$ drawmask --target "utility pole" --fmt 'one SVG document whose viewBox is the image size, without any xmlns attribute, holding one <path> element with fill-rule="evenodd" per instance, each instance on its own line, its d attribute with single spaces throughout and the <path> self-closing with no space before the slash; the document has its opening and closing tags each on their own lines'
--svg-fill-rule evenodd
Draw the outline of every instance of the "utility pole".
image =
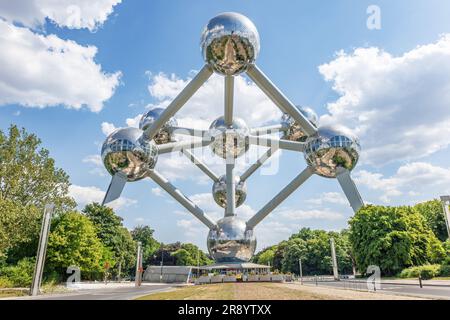
<svg viewBox="0 0 450 320">
<path fill-rule="evenodd" d="M 163 272 L 164 256 L 164 248 L 162 245 L 161 249 L 162 247 L 161 256 L 161 266 L 160 279 L 160 283 L 162 283 L 163 276 Z"/>
<path fill-rule="evenodd" d="M 40 234 L 39 244 L 36 259 L 35 269 L 34 271 L 32 283 L 30 291 L 30 295 L 35 296 L 39 295 L 42 279 L 43 271 L 45 263 L 46 254 L 49 232 L 50 232 L 51 220 L 54 209 L 54 204 L 52 203 L 46 205 L 44 211 Z"/>
<path fill-rule="evenodd" d="M 135 287 L 139 287 L 141 286 L 142 278 L 142 243 L 140 242 L 138 242 L 137 252 L 136 267 L 135 283 Z"/>
<path fill-rule="evenodd" d="M 301 284 L 303 285 L 303 279 L 302 264 L 302 260 L 303 259 L 299 258 L 299 272 Z"/>
<path fill-rule="evenodd" d="M 197 275 L 199 278 L 200 272 L 200 268 L 199 270 L 200 262 L 200 250 L 198 247 L 197 251 L 198 249 L 197 254 Z"/>
<path fill-rule="evenodd" d="M 333 268 L 333 272 L 334 278 L 337 282 L 339 279 L 338 268 L 336 254 L 335 247 L 335 243 L 334 238 L 330 238 L 331 250 L 332 260 Z"/>
<path fill-rule="evenodd" d="M 441 199 L 443 207 L 443 211 L 446 224 L 449 237 L 450 237 L 450 208 L 449 210 L 450 202 L 450 196 L 442 196 Z"/>
</svg>

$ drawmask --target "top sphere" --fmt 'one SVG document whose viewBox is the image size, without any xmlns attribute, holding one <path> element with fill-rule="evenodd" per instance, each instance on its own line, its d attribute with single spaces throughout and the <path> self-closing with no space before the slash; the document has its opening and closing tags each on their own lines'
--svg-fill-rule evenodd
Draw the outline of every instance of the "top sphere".
<svg viewBox="0 0 450 320">
<path fill-rule="evenodd" d="M 217 73 L 224 75 L 237 75 L 246 71 L 248 65 L 254 63 L 260 51 L 260 40 L 258 32 L 252 21 L 244 15 L 230 12 L 221 14 L 210 20 L 203 32 L 201 42 L 202 55 L 206 63 L 210 65 Z"/>
<path fill-rule="evenodd" d="M 338 168 L 343 168 L 352 171 L 355 167 L 359 159 L 360 147 L 359 139 L 347 129 L 343 127 L 333 127 L 323 127 L 319 129 L 317 134 L 308 138 L 306 143 L 305 154 L 305 159 L 308 165 L 313 168 L 316 174 L 328 178 L 336 178 L 338 173 Z"/>
</svg>

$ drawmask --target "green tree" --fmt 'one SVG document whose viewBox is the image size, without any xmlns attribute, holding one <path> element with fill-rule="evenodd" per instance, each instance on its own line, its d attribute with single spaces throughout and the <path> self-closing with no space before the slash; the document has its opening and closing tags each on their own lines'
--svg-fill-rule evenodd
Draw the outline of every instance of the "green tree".
<svg viewBox="0 0 450 320">
<path fill-rule="evenodd" d="M 431 229 L 438 239 L 443 242 L 449 238 L 448 233 L 444 216 L 443 209 L 441 201 L 437 200 L 433 200 L 427 202 L 421 203 L 414 206 L 414 207 L 424 218 L 426 223 Z"/>
<path fill-rule="evenodd" d="M 27 207 L 33 205 L 42 210 L 46 203 L 54 202 L 58 212 L 69 210 L 75 208 L 75 203 L 73 199 L 68 196 L 68 189 L 70 184 L 68 175 L 61 169 L 55 168 L 55 161 L 49 157 L 49 151 L 40 147 L 42 141 L 33 134 L 29 134 L 23 129 L 19 129 L 13 124 L 9 129 L 9 133 L 7 136 L 0 130 L 0 199 L 8 199 Z"/>
<path fill-rule="evenodd" d="M 132 238 L 137 242 L 141 242 L 143 251 L 143 260 L 144 264 L 149 264 L 153 256 L 160 246 L 160 243 L 153 237 L 154 232 L 155 231 L 148 226 L 136 226 L 131 232 Z"/>
<path fill-rule="evenodd" d="M 65 274 L 67 267 L 72 266 L 78 266 L 82 272 L 82 276 L 88 276 L 88 278 L 103 272 L 103 264 L 110 254 L 109 250 L 103 246 L 100 240 L 97 236 L 96 230 L 92 222 L 85 216 L 77 212 L 70 212 L 57 217 L 52 224 L 52 230 L 49 237 L 46 268 L 50 271 L 55 271 L 61 275 Z"/>
<path fill-rule="evenodd" d="M 191 255 L 186 249 L 182 249 L 183 248 L 176 250 L 177 251 L 171 253 L 172 256 L 175 257 L 175 264 L 178 266 L 191 266 L 195 264 L 196 264 L 196 262 Z"/>
<path fill-rule="evenodd" d="M 183 244 L 179 242 L 169 244 L 161 244 L 159 249 L 155 253 L 152 258 L 149 264 L 154 265 L 159 265 L 162 260 L 163 255 L 164 265 L 172 266 L 177 265 L 191 265 L 196 266 L 198 262 L 201 265 L 208 265 L 213 262 L 205 253 L 196 246 L 189 243 Z"/>
<path fill-rule="evenodd" d="M 378 265 L 383 273 L 387 275 L 394 275 L 407 267 L 423 265 L 429 263 L 437 263 L 443 260 L 445 253 L 441 244 L 417 210 L 411 207 L 398 207 L 366 206 L 358 211 L 350 221 L 350 229 L 351 233 L 349 238 L 352 245 L 358 267 L 363 273 L 369 265 Z"/>
<path fill-rule="evenodd" d="M 257 259 L 256 261 L 258 264 L 265 265 L 273 265 L 273 261 L 275 256 L 275 250 L 271 248 L 269 248 L 261 253 Z"/>
<path fill-rule="evenodd" d="M 122 271 L 132 269 L 135 259 L 136 245 L 130 233 L 122 224 L 122 218 L 115 214 L 115 212 L 110 208 L 96 203 L 87 205 L 83 210 L 83 213 L 91 220 L 95 228 L 98 237 L 104 246 L 108 248 L 113 254 L 112 259 L 118 263 L 115 265 L 111 264 L 112 270 L 119 278 L 122 274 Z"/>
<path fill-rule="evenodd" d="M 8 251 L 15 248 L 17 249 L 20 245 L 30 245 L 35 239 L 40 229 L 40 223 L 42 216 L 42 212 L 32 205 L 26 206 L 9 199 L 0 199 L 0 257 L 6 258 Z M 20 258 L 25 255 L 22 253 L 16 252 L 16 258 Z"/>
</svg>

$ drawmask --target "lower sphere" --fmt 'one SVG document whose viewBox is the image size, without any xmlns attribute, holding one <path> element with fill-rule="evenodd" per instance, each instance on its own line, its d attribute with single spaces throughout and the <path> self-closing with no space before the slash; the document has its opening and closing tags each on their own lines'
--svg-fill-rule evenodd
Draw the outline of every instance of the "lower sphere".
<svg viewBox="0 0 450 320">
<path fill-rule="evenodd" d="M 253 230 L 248 230 L 245 221 L 235 216 L 227 217 L 217 222 L 218 228 L 210 231 L 208 235 L 207 244 L 209 252 L 216 262 L 221 263 L 227 263 L 248 262 L 253 257 L 256 247 L 256 239 L 253 233 Z"/>
</svg>

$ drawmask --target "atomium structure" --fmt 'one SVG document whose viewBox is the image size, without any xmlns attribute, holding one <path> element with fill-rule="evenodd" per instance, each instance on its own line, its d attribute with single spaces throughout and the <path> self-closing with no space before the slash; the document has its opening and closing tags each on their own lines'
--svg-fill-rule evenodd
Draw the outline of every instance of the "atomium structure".
<svg viewBox="0 0 450 320">
<path fill-rule="evenodd" d="M 306 181 L 314 174 L 330 179 L 337 179 L 354 211 L 359 210 L 364 204 L 350 174 L 359 160 L 360 147 L 358 139 L 345 128 L 320 126 L 317 116 L 312 109 L 295 106 L 269 79 L 255 64 L 260 48 L 260 38 L 255 25 L 246 17 L 237 13 L 223 13 L 209 21 L 202 35 L 201 48 L 205 65 L 195 77 L 165 109 L 153 109 L 142 117 L 139 128 L 118 129 L 107 138 L 102 149 L 103 162 L 112 179 L 104 199 L 103 205 L 119 198 L 126 183 L 150 178 L 210 229 L 207 241 L 209 253 L 219 263 L 247 262 L 252 258 L 256 248 L 255 227 Z M 280 149 L 303 153 L 307 167 L 247 222 L 236 215 L 236 208 L 245 203 L 247 192 L 246 180 Z M 214 199 L 225 211 L 224 218 L 216 222 L 155 169 L 159 155 L 180 151 L 213 181 L 212 191 Z M 222 75 L 225 83 L 224 102 L 224 115 L 213 122 L 207 131 L 178 127 L 174 116 L 214 73 Z M 244 72 L 274 103 L 284 114 L 277 125 L 261 128 L 248 128 L 244 120 L 234 117 L 234 77 Z M 219 157 L 226 159 L 226 175 L 219 177 L 190 151 L 194 149 L 208 147 Z M 240 175 L 235 170 L 236 159 L 247 153 L 251 145 L 267 147 L 267 151 L 259 160 Z M 174 141 L 175 133 L 195 137 L 196 141 Z M 273 133 L 279 133 L 279 139 L 273 137 Z"/>
</svg>

